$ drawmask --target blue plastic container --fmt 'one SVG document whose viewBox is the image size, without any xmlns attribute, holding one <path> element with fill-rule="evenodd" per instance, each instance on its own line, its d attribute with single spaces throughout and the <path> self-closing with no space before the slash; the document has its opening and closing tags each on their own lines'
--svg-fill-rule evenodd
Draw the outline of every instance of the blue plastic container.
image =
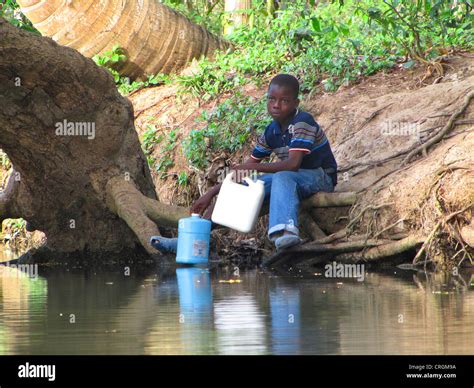
<svg viewBox="0 0 474 388">
<path fill-rule="evenodd" d="M 206 263 L 208 262 L 210 242 L 211 225 L 211 221 L 201 218 L 199 214 L 192 214 L 191 217 L 180 219 L 178 226 L 178 241 L 176 261 L 177 263 L 188 264 L 195 264 Z"/>
</svg>

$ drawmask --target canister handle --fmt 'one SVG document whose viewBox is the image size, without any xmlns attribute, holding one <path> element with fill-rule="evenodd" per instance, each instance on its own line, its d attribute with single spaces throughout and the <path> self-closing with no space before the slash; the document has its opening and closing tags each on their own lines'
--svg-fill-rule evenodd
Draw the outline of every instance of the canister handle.
<svg viewBox="0 0 474 388">
<path fill-rule="evenodd" d="M 243 180 L 248 183 L 249 186 L 252 186 L 256 183 L 249 177 L 245 177 Z"/>
<path fill-rule="evenodd" d="M 224 180 L 225 181 L 231 181 L 233 180 L 234 172 L 235 171 L 231 171 L 231 172 L 227 174 Z"/>
</svg>

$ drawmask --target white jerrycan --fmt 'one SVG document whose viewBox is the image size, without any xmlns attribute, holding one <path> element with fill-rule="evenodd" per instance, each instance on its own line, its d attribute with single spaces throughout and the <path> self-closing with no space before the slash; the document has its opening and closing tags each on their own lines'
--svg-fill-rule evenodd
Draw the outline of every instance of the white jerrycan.
<svg viewBox="0 0 474 388">
<path fill-rule="evenodd" d="M 258 218 L 264 199 L 264 182 L 260 180 L 254 181 L 248 177 L 243 179 L 249 185 L 247 186 L 233 182 L 234 170 L 225 177 L 220 189 L 211 218 L 214 223 L 222 225 L 244 233 L 250 232 L 254 227 Z"/>
</svg>

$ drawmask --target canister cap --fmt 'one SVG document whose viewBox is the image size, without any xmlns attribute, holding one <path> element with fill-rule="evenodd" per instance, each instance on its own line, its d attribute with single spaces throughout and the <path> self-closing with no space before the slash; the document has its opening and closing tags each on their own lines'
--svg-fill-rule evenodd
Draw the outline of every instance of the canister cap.
<svg viewBox="0 0 474 388">
<path fill-rule="evenodd" d="M 198 213 L 192 213 L 191 216 L 194 217 L 200 217 L 200 214 Z"/>
</svg>

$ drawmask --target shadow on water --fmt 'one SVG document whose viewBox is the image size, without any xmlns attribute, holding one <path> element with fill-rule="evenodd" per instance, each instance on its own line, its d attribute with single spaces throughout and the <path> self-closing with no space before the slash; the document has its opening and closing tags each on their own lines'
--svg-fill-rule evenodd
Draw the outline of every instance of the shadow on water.
<svg viewBox="0 0 474 388">
<path fill-rule="evenodd" d="M 36 273 L 29 267 L 0 266 L 0 354 L 472 354 L 474 347 L 474 291 L 473 272 L 464 272 L 457 275 L 431 274 L 394 268 L 376 273 L 365 273 L 363 281 L 345 278 L 326 278 L 323 271 L 281 275 L 257 270 L 241 271 L 237 278 L 233 269 L 213 269 L 169 266 L 138 271 L 135 267 L 116 267 L 110 270 L 72 269 L 50 269 L 39 267 Z"/>
</svg>

